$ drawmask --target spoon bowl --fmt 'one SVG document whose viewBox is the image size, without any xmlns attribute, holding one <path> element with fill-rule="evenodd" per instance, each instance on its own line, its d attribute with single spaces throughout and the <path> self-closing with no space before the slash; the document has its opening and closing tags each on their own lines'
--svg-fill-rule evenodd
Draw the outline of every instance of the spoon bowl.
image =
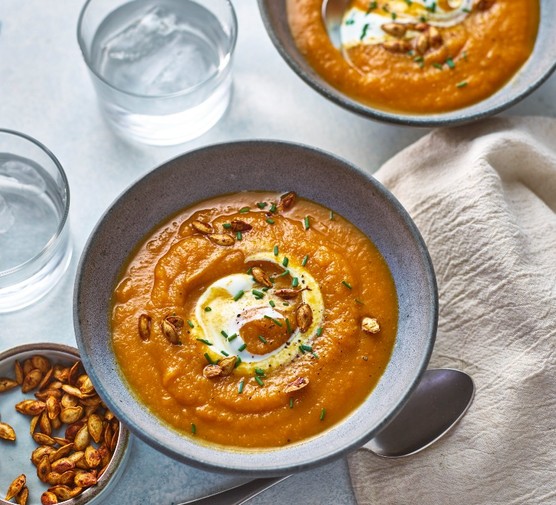
<svg viewBox="0 0 556 505">
<path fill-rule="evenodd" d="M 331 41 L 336 48 L 341 49 L 342 45 L 341 34 L 341 25 L 346 10 L 351 0 L 323 0 L 322 9 L 322 16 L 329 36 Z"/>
</svg>

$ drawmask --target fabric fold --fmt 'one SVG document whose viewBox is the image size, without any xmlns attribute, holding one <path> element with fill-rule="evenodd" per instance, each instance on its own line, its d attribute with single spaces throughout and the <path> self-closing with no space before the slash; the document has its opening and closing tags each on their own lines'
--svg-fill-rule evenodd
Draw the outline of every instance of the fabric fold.
<svg viewBox="0 0 556 505">
<path fill-rule="evenodd" d="M 375 176 L 388 187 L 410 213 L 426 241 L 437 276 L 440 308 L 438 334 L 430 366 L 459 368 L 471 374 L 478 388 L 473 406 L 453 432 L 420 454 L 401 460 L 381 460 L 363 448 L 348 457 L 352 482 L 359 505 L 414 504 L 518 504 L 556 503 L 556 285 L 556 119 L 530 118 L 497 118 L 462 127 L 435 130 L 385 163 Z"/>
</svg>

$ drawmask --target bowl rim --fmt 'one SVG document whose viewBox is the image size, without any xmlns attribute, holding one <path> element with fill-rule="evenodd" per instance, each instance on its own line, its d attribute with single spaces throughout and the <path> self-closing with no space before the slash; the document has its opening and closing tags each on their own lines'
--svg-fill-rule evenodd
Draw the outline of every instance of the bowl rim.
<svg viewBox="0 0 556 505">
<path fill-rule="evenodd" d="M 260 14 L 266 31 L 277 51 L 293 71 L 308 85 L 330 101 L 365 118 L 402 126 L 419 127 L 428 128 L 442 126 L 451 126 L 467 124 L 500 113 L 519 102 L 541 86 L 552 74 L 556 69 L 556 48 L 551 42 L 550 34 L 543 23 L 546 17 L 540 17 L 538 33 L 532 53 L 512 78 L 493 94 L 478 102 L 465 107 L 441 113 L 427 114 L 396 113 L 366 105 L 344 94 L 329 84 L 307 65 L 306 69 L 296 61 L 281 42 L 274 28 L 267 4 L 275 2 L 285 4 L 285 0 L 257 0 Z M 514 81 L 518 74 L 525 73 L 535 62 L 535 68 L 539 67 L 534 57 L 545 52 L 546 47 L 552 48 L 552 58 L 547 57 L 542 60 L 546 62 L 540 75 L 506 100 L 485 108 L 481 106 L 493 100 Z M 547 4 L 547 0 L 539 0 L 541 9 Z M 546 46 L 539 49 L 539 42 L 543 42 Z M 299 58 L 304 58 L 296 48 Z"/>
<path fill-rule="evenodd" d="M 177 156 L 159 165 L 124 190 L 105 211 L 90 234 L 79 261 L 74 288 L 74 329 L 83 364 L 90 377 L 99 378 L 92 359 L 86 351 L 87 340 L 82 333 L 81 295 L 83 289 L 81 281 L 98 232 L 125 198 L 133 198 L 133 192 L 142 186 L 148 187 L 153 179 L 161 178 L 180 161 L 207 153 L 233 149 L 258 149 L 270 147 L 307 151 L 313 155 L 324 157 L 339 165 L 352 176 L 366 181 L 391 205 L 411 234 L 422 261 L 428 289 L 427 296 L 430 324 L 426 329 L 427 339 L 426 346 L 420 350 L 420 362 L 414 371 L 415 379 L 405 386 L 404 394 L 399 397 L 396 405 L 372 431 L 353 439 L 339 450 L 317 458 L 308 459 L 292 463 L 288 461 L 288 451 L 306 445 L 345 424 L 347 419 L 361 409 L 357 409 L 335 425 L 320 434 L 290 446 L 251 451 L 207 444 L 189 440 L 180 440 L 187 446 L 189 453 L 185 454 L 178 449 L 151 437 L 137 421 L 129 416 L 115 398 L 99 384 L 97 392 L 118 418 L 124 419 L 131 432 L 150 446 L 172 458 L 202 469 L 238 475 L 260 476 L 281 475 L 322 465 L 337 459 L 362 445 L 394 417 L 414 390 L 427 367 L 435 343 L 438 317 L 438 292 L 433 265 L 424 240 L 409 214 L 389 190 L 373 177 L 368 175 L 346 160 L 319 148 L 289 141 L 258 139 L 225 142 L 204 146 Z M 224 454 L 246 458 L 255 457 L 263 453 L 284 456 L 280 461 L 266 468 L 242 461 L 240 465 L 230 466 L 228 461 L 219 462 L 218 457 Z M 128 389 L 129 395 L 147 415 L 155 419 L 160 426 L 178 436 L 179 432 L 162 421 L 143 404 L 129 387 L 120 370 L 114 370 L 121 384 Z M 200 199 L 194 198 L 189 203 L 184 202 L 182 209 Z M 207 454 L 200 451 L 208 451 L 209 459 L 201 459 Z M 165 216 L 159 219 L 159 224 L 169 217 Z M 120 403 L 124 405 L 124 401 L 120 397 Z"/>
</svg>

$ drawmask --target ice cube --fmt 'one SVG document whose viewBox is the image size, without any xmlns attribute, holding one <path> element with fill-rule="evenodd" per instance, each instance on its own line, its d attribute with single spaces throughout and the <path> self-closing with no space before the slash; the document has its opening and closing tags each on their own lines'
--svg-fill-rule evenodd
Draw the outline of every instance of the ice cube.
<svg viewBox="0 0 556 505">
<path fill-rule="evenodd" d="M 8 203 L 4 197 L 0 193 L 0 234 L 5 233 L 13 226 L 15 219 Z"/>
<path fill-rule="evenodd" d="M 46 191 L 46 183 L 42 175 L 39 173 L 34 165 L 21 160 L 9 160 L 0 163 L 0 176 L 3 180 L 3 184 L 10 185 L 20 185 L 33 187 L 36 192 L 40 193 Z"/>
</svg>

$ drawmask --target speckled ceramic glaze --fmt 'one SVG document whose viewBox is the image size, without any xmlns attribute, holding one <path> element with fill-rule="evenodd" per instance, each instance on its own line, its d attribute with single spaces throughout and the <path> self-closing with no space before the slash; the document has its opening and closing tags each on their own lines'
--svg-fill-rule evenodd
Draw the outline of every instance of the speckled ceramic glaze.
<svg viewBox="0 0 556 505">
<path fill-rule="evenodd" d="M 16 430 L 17 442 L 2 442 L 2 455 L 0 459 L 0 484 L 4 494 L 12 480 L 22 473 L 26 475 L 26 484 L 29 489 L 30 503 L 39 503 L 41 494 L 51 486 L 40 481 L 36 474 L 36 469 L 30 459 L 32 451 L 38 447 L 37 443 L 32 439 L 29 433 L 30 417 L 22 415 L 14 410 L 15 404 L 25 399 L 34 399 L 33 392 L 23 394 L 18 387 L 3 393 L 0 397 L 0 409 L 2 413 L 2 421 L 11 425 Z M 86 489 L 80 494 L 74 498 L 64 501 L 64 505 L 88 505 L 99 504 L 109 493 L 111 489 L 117 482 L 124 471 L 128 459 L 131 440 L 129 432 L 125 427 L 120 426 L 117 445 L 111 462 L 96 485 Z M 28 358 L 38 354 L 46 357 L 54 364 L 69 366 L 80 358 L 78 350 L 73 347 L 55 343 L 38 343 L 18 346 L 5 351 L 0 354 L 0 377 L 7 377 L 14 378 L 14 364 L 17 359 L 21 364 Z M 6 501 L 0 497 L 0 505 L 13 505 L 13 501 Z"/>
<path fill-rule="evenodd" d="M 287 0 L 258 0 L 259 8 L 268 34 L 280 54 L 293 70 L 309 85 L 328 99 L 345 108 L 363 116 L 376 120 L 403 125 L 428 127 L 437 126 L 446 126 L 466 123 L 496 114 L 520 101 L 542 84 L 552 73 L 556 67 L 556 45 L 553 40 L 556 33 L 556 2 L 552 0 L 540 0 L 541 8 L 541 20 L 536 43 L 532 55 L 514 77 L 500 90 L 483 101 L 468 107 L 445 113 L 431 114 L 414 114 L 386 112 L 360 103 L 334 88 L 315 72 L 298 50 L 291 34 L 287 18 L 286 6 Z"/>
<path fill-rule="evenodd" d="M 434 341 L 437 321 L 437 294 L 434 273 L 426 247 L 412 220 L 396 199 L 378 182 L 344 161 L 324 152 L 304 146 L 272 141 L 247 141 L 211 146 L 187 153 L 155 169 L 126 191 L 103 216 L 90 238 L 81 259 L 75 288 L 74 319 L 77 340 L 83 362 L 99 394 L 131 431 L 152 446 L 174 458 L 203 468 L 255 475 L 283 474 L 321 464 L 341 456 L 366 442 L 395 414 L 413 390 L 427 365 Z M 233 450 L 205 445 L 175 431 L 163 423 L 135 398 L 120 373 L 112 348 L 109 322 L 113 287 L 130 252 L 150 230 L 171 215 L 195 202 L 222 194 L 246 190 L 292 191 L 332 209 L 347 218 L 372 239 L 388 263 L 395 281 L 399 306 L 398 334 L 390 363 L 376 388 L 360 408 L 330 430 L 303 442 L 271 450 Z"/>
</svg>

